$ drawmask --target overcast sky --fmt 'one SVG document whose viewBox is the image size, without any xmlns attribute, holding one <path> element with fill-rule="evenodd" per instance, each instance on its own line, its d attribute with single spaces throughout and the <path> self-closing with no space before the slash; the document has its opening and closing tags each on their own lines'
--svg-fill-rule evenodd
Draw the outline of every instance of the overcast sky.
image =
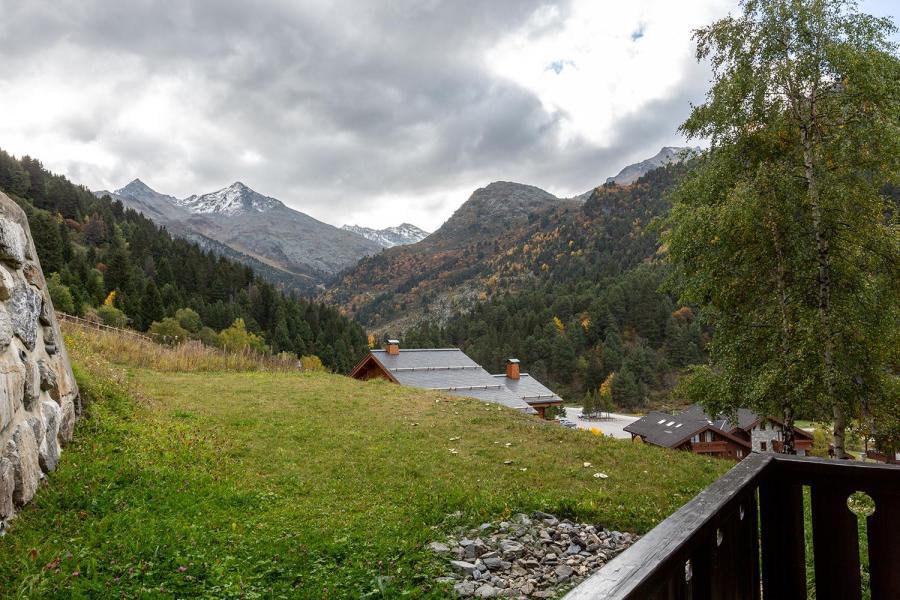
<svg viewBox="0 0 900 600">
<path fill-rule="evenodd" d="M 661 146 L 685 144 L 675 129 L 707 90 L 708 70 L 694 61 L 690 31 L 734 10 L 737 2 L 726 0 L 537 1 L 533 0 L 253 1 L 168 2 L 0 0 L 0 147 L 16 155 L 29 154 L 91 189 L 115 189 L 138 177 L 157 190 L 180 197 L 213 191 L 237 180 L 326 222 L 384 227 L 408 221 L 432 231 L 477 188 L 497 179 L 533 184 L 561 196 L 578 194 L 599 184 L 626 164 L 654 155 Z M 875 0 L 861 3 L 864 11 L 897 17 L 893 1 Z"/>
</svg>

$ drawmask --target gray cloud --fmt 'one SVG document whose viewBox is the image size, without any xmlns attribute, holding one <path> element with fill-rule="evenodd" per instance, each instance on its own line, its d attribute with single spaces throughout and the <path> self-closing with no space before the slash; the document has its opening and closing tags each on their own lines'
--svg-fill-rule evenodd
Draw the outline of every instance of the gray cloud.
<svg viewBox="0 0 900 600">
<path fill-rule="evenodd" d="M 447 216 L 465 197 L 434 200 L 443 192 L 502 178 L 539 185 L 555 192 L 579 192 L 597 184 L 632 159 L 655 153 L 659 146 L 680 141 L 674 130 L 687 113 L 689 101 L 699 101 L 706 86 L 702 68 L 685 63 L 685 84 L 675 92 L 623 120 L 603 146 L 578 137 L 559 144 L 565 113 L 547 111 L 533 93 L 488 70 L 483 57 L 503 36 L 519 29 L 545 4 L 543 0 L 340 2 L 315 3 L 214 1 L 204 2 L 21 2 L 0 0 L 0 111 L 2 116 L 6 94 L 20 85 L 60 86 L 75 98 L 71 107 L 58 107 L 11 151 L 33 154 L 93 188 L 121 185 L 138 176 L 164 192 L 182 196 L 217 189 L 239 179 L 323 220 L 339 224 L 376 196 L 385 199 L 378 211 L 399 222 L 410 206 L 391 205 L 389 198 L 423 198 L 418 209 Z M 28 147 L 28 139 L 42 139 L 45 147 L 57 139 L 92 150 L 84 156 L 46 157 Z M 564 0 L 555 15 L 531 35 L 559 28 L 570 8 Z"/>
</svg>

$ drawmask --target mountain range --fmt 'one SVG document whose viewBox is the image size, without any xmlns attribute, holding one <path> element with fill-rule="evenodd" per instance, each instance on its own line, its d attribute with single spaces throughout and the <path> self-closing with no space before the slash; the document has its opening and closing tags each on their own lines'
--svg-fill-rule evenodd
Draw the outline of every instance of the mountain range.
<svg viewBox="0 0 900 600">
<path fill-rule="evenodd" d="M 292 288 L 307 292 L 324 283 L 337 272 L 358 262 L 362 257 L 379 252 L 383 246 L 356 234 L 324 223 L 291 208 L 274 198 L 263 195 L 238 182 L 214 192 L 181 199 L 157 192 L 138 178 L 113 192 L 102 190 L 94 193 L 99 196 L 108 195 L 119 200 L 127 207 L 143 213 L 175 234 L 196 241 L 206 248 L 245 262 L 268 278 Z"/>
<path fill-rule="evenodd" d="M 96 196 L 108 195 L 166 227 L 171 233 L 191 240 L 216 253 L 244 262 L 271 281 L 310 294 L 325 288 L 324 298 L 338 303 L 372 327 L 394 322 L 379 307 L 399 293 L 404 298 L 399 307 L 409 307 L 409 297 L 426 295 L 429 300 L 413 303 L 424 308 L 441 305 L 443 312 L 457 309 L 484 293 L 483 286 L 471 286 L 475 271 L 483 271 L 485 260 L 496 260 L 498 247 L 513 251 L 509 244 L 522 243 L 536 235 L 553 236 L 552 225 L 565 213 L 577 212 L 596 190 L 590 190 L 572 198 L 559 198 L 535 186 L 499 180 L 475 191 L 436 232 L 430 234 L 409 223 L 380 230 L 351 224 L 337 228 L 291 208 L 275 198 L 263 195 L 240 182 L 210 193 L 179 198 L 158 192 L 137 178 L 116 191 L 95 191 Z M 655 156 L 622 169 L 616 176 L 606 179 L 607 185 L 628 186 L 652 170 L 694 156 L 700 148 L 663 147 Z M 404 322 L 420 317 L 419 311 L 404 311 Z"/>
<path fill-rule="evenodd" d="M 354 225 L 344 225 L 342 229 L 356 234 L 376 243 L 385 248 L 388 248 L 400 245 L 406 245 L 418 242 L 427 237 L 429 233 L 414 225 L 408 223 L 404 223 L 398 226 L 381 229 L 374 229 L 366 227 Z"/>
<path fill-rule="evenodd" d="M 655 244 L 644 241 L 646 224 L 664 211 L 667 205 L 654 183 L 652 197 L 647 197 L 648 184 L 638 185 L 642 178 L 693 153 L 694 149 L 663 148 L 656 156 L 621 170 L 627 183 L 617 183 L 613 178 L 603 185 L 571 198 L 560 198 L 538 187 L 499 180 L 475 191 L 437 231 L 415 244 L 391 248 L 362 260 L 342 273 L 324 295 L 325 300 L 339 305 L 373 331 L 397 335 L 424 320 L 439 323 L 504 290 L 509 292 L 532 280 L 553 276 L 588 257 L 598 260 L 606 253 L 615 252 L 630 265 L 653 259 Z M 598 239 L 604 241 L 604 247 L 596 247 Z"/>
</svg>

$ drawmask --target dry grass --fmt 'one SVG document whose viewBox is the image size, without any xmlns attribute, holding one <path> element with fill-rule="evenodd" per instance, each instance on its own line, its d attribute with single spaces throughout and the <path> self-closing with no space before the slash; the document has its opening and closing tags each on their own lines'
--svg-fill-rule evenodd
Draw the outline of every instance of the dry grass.
<svg viewBox="0 0 900 600">
<path fill-rule="evenodd" d="M 68 350 L 76 360 L 93 355 L 99 355 L 116 364 L 149 369 L 161 372 L 243 372 L 252 371 L 275 372 L 298 371 L 298 360 L 283 357 L 261 355 L 254 352 L 231 353 L 205 346 L 197 342 L 189 342 L 173 347 L 160 345 L 150 341 L 112 331 L 103 331 L 83 327 L 77 324 L 63 321 L 61 325 Z"/>
</svg>

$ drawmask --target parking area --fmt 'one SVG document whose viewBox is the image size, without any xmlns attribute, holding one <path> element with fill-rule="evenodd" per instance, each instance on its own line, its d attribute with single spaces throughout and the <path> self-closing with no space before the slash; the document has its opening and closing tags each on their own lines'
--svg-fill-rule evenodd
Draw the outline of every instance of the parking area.
<svg viewBox="0 0 900 600">
<path fill-rule="evenodd" d="M 623 428 L 641 417 L 634 415 L 629 415 L 614 413 L 609 413 L 609 419 L 593 420 L 585 420 L 581 418 L 582 414 L 582 407 L 565 407 L 566 418 L 575 423 L 577 427 L 589 430 L 593 428 L 599 429 L 605 435 L 609 435 L 616 438 L 623 439 L 630 439 L 631 435 L 627 432 Z"/>
</svg>

